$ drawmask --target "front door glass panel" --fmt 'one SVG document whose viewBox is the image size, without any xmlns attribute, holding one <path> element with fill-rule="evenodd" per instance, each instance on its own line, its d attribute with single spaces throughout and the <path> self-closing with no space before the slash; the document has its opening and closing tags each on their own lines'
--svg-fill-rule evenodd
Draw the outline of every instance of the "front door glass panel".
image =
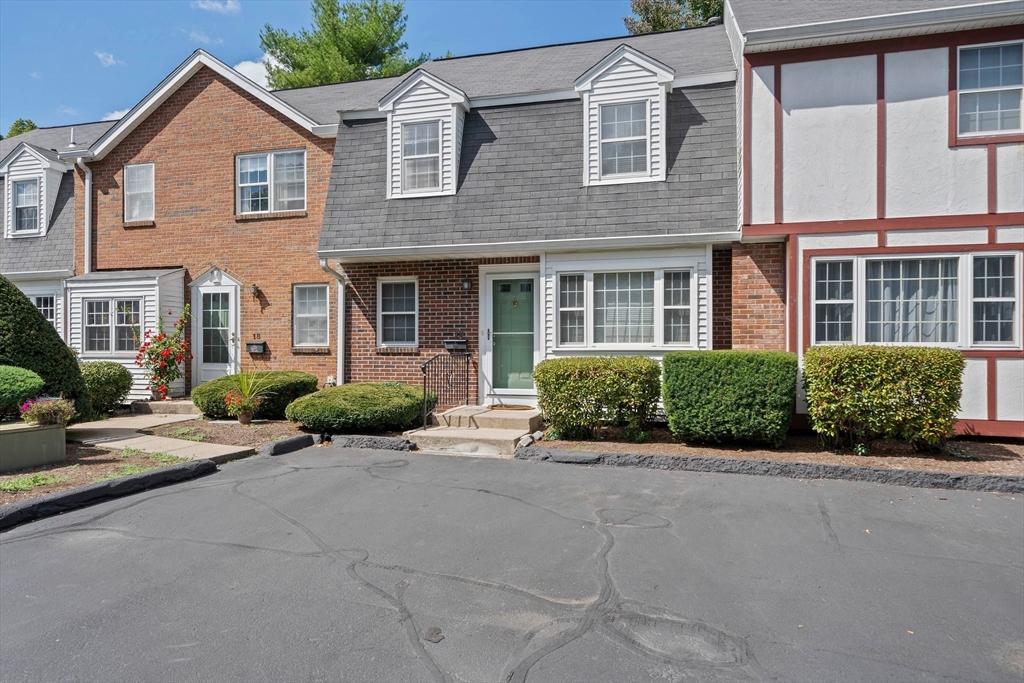
<svg viewBox="0 0 1024 683">
<path fill-rule="evenodd" d="M 493 387 L 497 389 L 532 390 L 534 386 L 532 375 L 534 359 L 534 288 L 532 279 L 505 279 L 493 281 L 492 302 L 493 317 L 492 324 Z"/>
<path fill-rule="evenodd" d="M 229 349 L 229 294 L 225 292 L 202 293 L 202 363 L 226 364 L 230 362 Z"/>
</svg>

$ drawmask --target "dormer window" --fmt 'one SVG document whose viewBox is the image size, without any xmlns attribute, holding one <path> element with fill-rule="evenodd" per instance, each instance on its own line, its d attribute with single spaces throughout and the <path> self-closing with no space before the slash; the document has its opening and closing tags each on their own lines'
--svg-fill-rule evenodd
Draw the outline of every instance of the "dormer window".
<svg viewBox="0 0 1024 683">
<path fill-rule="evenodd" d="M 13 233 L 23 233 L 36 232 L 40 230 L 39 215 L 39 182 L 36 178 L 28 180 L 18 181 L 13 182 L 14 207 L 13 228 Z"/>
<path fill-rule="evenodd" d="M 402 125 L 402 192 L 436 191 L 440 189 L 440 121 L 421 123 L 407 123 Z"/>
<path fill-rule="evenodd" d="M 72 165 L 60 161 L 52 151 L 21 142 L 7 156 L 0 159 L 0 185 L 3 228 L 2 233 L 3 238 L 36 238 L 45 236 L 55 207 L 57 196 L 64 174 L 72 169 Z"/>
<path fill-rule="evenodd" d="M 600 106 L 601 130 L 601 177 L 646 173 L 648 169 L 647 102 L 635 102 L 626 104 L 604 105 Z"/>
</svg>

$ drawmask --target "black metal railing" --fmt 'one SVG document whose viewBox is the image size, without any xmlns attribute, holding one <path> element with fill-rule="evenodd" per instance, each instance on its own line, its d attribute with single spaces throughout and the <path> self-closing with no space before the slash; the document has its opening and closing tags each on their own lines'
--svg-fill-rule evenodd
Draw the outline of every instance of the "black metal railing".
<svg viewBox="0 0 1024 683">
<path fill-rule="evenodd" d="M 428 425 L 429 415 L 437 407 L 449 408 L 469 404 L 470 374 L 470 353 L 455 353 L 438 354 L 420 366 L 423 376 L 423 416 L 424 430 Z"/>
</svg>

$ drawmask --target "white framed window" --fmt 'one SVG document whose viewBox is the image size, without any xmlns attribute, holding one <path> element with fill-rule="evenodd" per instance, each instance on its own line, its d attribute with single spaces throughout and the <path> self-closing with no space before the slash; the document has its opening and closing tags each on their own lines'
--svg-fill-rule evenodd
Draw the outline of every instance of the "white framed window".
<svg viewBox="0 0 1024 683">
<path fill-rule="evenodd" d="M 155 214 L 154 164 L 150 163 L 143 164 L 133 164 L 124 166 L 124 184 L 125 188 L 124 201 L 124 218 L 125 222 L 148 221 L 154 220 Z"/>
<path fill-rule="evenodd" d="M 329 286 L 325 284 L 316 284 L 312 285 L 295 285 L 293 289 L 293 342 L 295 346 L 307 346 L 324 347 L 329 345 Z"/>
<path fill-rule="evenodd" d="M 559 345 L 582 345 L 586 344 L 585 291 L 585 276 L 581 273 L 559 275 Z"/>
<path fill-rule="evenodd" d="M 137 299 L 95 299 L 84 301 L 84 352 L 135 352 L 138 348 L 141 320 L 141 301 Z"/>
<path fill-rule="evenodd" d="M 238 215 L 292 211 L 302 211 L 306 209 L 306 154 L 304 150 L 290 150 L 269 153 L 238 155 L 236 159 L 237 211 Z"/>
<path fill-rule="evenodd" d="M 39 179 L 27 179 L 12 181 L 12 187 L 13 209 L 12 232 L 16 234 L 23 233 L 38 232 L 40 228 L 39 211 Z"/>
<path fill-rule="evenodd" d="M 56 328 L 56 296 L 36 296 L 32 297 L 33 303 L 47 321 Z"/>
<path fill-rule="evenodd" d="M 960 136 L 985 135 L 1022 132 L 1021 107 L 1024 85 L 1024 42 L 1018 41 L 1009 43 L 959 47 L 958 53 L 958 132 Z"/>
<path fill-rule="evenodd" d="M 383 278 L 378 281 L 378 347 L 415 347 L 418 343 L 418 281 L 412 278 Z"/>
<path fill-rule="evenodd" d="M 691 339 L 691 271 L 665 271 L 663 278 L 664 293 L 663 300 L 664 333 L 663 338 L 665 344 L 689 344 Z"/>
<path fill-rule="evenodd" d="M 440 167 L 441 163 L 440 144 L 440 121 L 406 123 L 401 126 L 402 146 L 402 178 L 401 185 L 403 193 L 427 192 L 440 190 Z"/>
<path fill-rule="evenodd" d="M 647 175 L 650 166 L 649 161 L 648 115 L 649 107 L 647 100 L 622 104 L 606 104 L 600 106 L 600 159 L 601 177 L 637 175 Z"/>
<path fill-rule="evenodd" d="M 654 271 L 630 272 L 595 273 L 593 277 L 593 339 L 595 344 L 654 344 Z"/>
<path fill-rule="evenodd" d="M 977 346 L 1018 345 L 1020 254 L 977 253 L 921 256 L 863 256 L 835 258 L 824 256 L 812 259 L 811 344 L 839 343 L 942 346 L 962 348 Z"/>
</svg>

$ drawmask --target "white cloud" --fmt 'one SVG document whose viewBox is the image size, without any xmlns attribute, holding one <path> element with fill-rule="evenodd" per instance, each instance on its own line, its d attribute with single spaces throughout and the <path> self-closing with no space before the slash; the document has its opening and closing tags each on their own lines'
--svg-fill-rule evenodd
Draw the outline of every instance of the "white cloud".
<svg viewBox="0 0 1024 683">
<path fill-rule="evenodd" d="M 124 62 L 116 59 L 112 53 L 97 50 L 93 53 L 99 60 L 103 67 L 109 67 L 117 65 L 124 65 Z"/>
<path fill-rule="evenodd" d="M 191 4 L 192 8 L 223 14 L 235 14 L 241 11 L 241 3 L 237 0 L 194 0 Z"/>
<path fill-rule="evenodd" d="M 71 107 L 63 104 L 57 107 L 57 113 L 62 115 L 73 116 L 77 116 L 78 114 L 77 110 Z"/>
<path fill-rule="evenodd" d="M 260 61 L 244 61 L 234 65 L 234 69 L 254 82 L 264 88 L 268 88 L 268 84 L 266 68 L 266 64 L 271 64 L 279 67 L 279 63 L 270 55 L 265 53 Z"/>
<path fill-rule="evenodd" d="M 125 109 L 112 111 L 104 115 L 102 120 L 107 121 L 118 120 L 124 117 L 131 109 L 127 108 Z"/>
<path fill-rule="evenodd" d="M 212 41 L 209 36 L 203 32 L 198 30 L 194 30 L 190 32 L 189 37 L 190 40 L 197 43 L 208 44 Z"/>
<path fill-rule="evenodd" d="M 39 73 L 37 72 L 33 72 L 29 75 L 34 79 L 40 79 L 41 77 Z"/>
</svg>

